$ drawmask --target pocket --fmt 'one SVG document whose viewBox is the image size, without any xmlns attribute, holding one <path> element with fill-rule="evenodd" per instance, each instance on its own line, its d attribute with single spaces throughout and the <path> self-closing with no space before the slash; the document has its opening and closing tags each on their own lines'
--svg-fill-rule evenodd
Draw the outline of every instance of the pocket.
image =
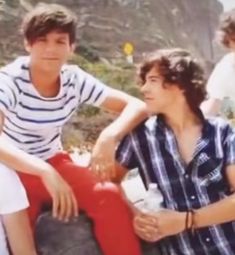
<svg viewBox="0 0 235 255">
<path fill-rule="evenodd" d="M 223 178 L 222 173 L 221 175 L 222 170 L 221 172 L 221 168 L 219 165 L 218 167 L 214 169 L 209 173 L 204 176 L 203 176 L 197 179 L 199 179 L 199 184 L 205 186 L 209 186 L 210 184 L 214 184 L 220 182 Z"/>
<path fill-rule="evenodd" d="M 224 188 L 224 183 L 225 185 L 224 178 L 224 162 L 223 158 L 207 157 L 206 161 L 205 159 L 205 155 L 203 155 L 203 160 L 201 160 L 200 165 L 197 170 L 197 175 L 196 177 L 198 181 L 198 183 L 201 187 L 210 188 L 216 189 L 218 193 L 218 191 Z"/>
</svg>

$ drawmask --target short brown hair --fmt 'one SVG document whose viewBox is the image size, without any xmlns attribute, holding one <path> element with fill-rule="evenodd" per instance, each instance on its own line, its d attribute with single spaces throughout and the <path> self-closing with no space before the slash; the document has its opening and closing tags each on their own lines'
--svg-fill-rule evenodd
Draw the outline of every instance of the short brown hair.
<svg viewBox="0 0 235 255">
<path fill-rule="evenodd" d="M 47 34 L 52 31 L 64 32 L 69 34 L 70 44 L 74 43 L 76 38 L 76 25 L 77 21 L 75 15 L 65 7 L 57 4 L 50 4 L 40 3 L 27 14 L 26 15 L 22 23 L 21 29 L 24 36 L 29 43 L 33 43 L 36 39 Z"/>
<path fill-rule="evenodd" d="M 233 9 L 229 11 L 222 14 L 220 18 L 220 21 L 218 30 L 217 34 L 217 38 L 221 44 L 222 43 L 225 47 L 229 47 L 229 41 L 231 40 L 235 41 L 235 9 Z"/>
<path fill-rule="evenodd" d="M 206 96 L 206 90 L 205 85 L 206 83 L 203 70 L 199 63 L 194 59 L 192 57 L 189 52 L 182 49 L 175 48 L 171 49 L 164 49 L 158 50 L 149 55 L 139 68 L 139 75 L 140 81 L 143 85 L 146 81 L 146 75 L 152 68 L 157 67 L 160 74 L 163 77 L 164 83 L 173 84 L 177 84 L 184 92 L 187 101 L 190 107 L 193 111 L 197 111 L 200 105 Z"/>
</svg>

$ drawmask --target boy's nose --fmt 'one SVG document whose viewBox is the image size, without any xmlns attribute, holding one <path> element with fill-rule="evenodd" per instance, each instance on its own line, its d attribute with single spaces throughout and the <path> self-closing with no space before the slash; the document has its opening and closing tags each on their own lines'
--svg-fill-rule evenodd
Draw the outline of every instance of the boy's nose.
<svg viewBox="0 0 235 255">
<path fill-rule="evenodd" d="M 145 93 L 147 90 L 147 82 L 146 82 L 141 86 L 140 91 L 141 93 Z"/>
<path fill-rule="evenodd" d="M 52 43 L 47 43 L 45 46 L 45 51 L 48 53 L 54 52 L 55 48 L 54 44 Z"/>
</svg>

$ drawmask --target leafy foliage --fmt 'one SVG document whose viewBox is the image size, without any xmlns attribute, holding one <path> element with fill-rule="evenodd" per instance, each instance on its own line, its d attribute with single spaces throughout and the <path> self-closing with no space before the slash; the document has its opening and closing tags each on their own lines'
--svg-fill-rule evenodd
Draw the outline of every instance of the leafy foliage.
<svg viewBox="0 0 235 255">
<path fill-rule="evenodd" d="M 139 96 L 138 88 L 136 84 L 135 73 L 135 67 L 131 65 L 128 65 L 124 63 L 118 63 L 114 65 L 104 60 L 91 62 L 85 58 L 76 54 L 71 61 L 72 63 L 77 65 L 89 73 L 93 75 L 109 86 L 126 92 L 134 96 Z M 91 116 L 95 115 L 100 112 L 100 110 L 91 106 L 84 106 L 81 111 L 81 115 L 82 114 L 86 116 Z"/>
</svg>

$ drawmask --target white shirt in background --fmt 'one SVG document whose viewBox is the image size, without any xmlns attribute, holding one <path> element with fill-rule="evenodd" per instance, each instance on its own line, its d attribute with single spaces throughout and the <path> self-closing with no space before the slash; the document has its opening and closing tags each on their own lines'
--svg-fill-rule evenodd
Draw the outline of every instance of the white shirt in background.
<svg viewBox="0 0 235 255">
<path fill-rule="evenodd" d="M 211 98 L 218 99 L 222 100 L 226 98 L 231 100 L 235 103 L 235 53 L 233 52 L 227 54 L 217 63 L 208 81 L 207 86 L 207 91 L 210 99 Z"/>
</svg>

